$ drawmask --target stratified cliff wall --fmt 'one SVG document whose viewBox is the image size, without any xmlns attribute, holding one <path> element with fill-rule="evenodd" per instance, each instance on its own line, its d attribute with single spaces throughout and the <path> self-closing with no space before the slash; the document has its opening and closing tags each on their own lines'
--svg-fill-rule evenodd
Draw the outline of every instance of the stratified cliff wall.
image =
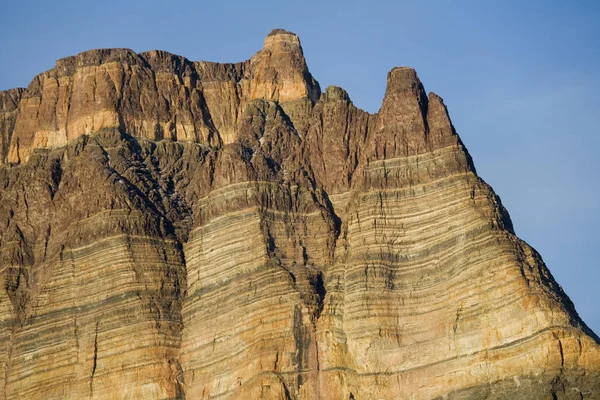
<svg viewBox="0 0 600 400">
<path fill-rule="evenodd" d="M 0 399 L 134 398 L 155 399 L 600 399 L 600 348 L 597 337 L 586 327 L 536 251 L 515 236 L 509 216 L 490 187 L 477 176 L 473 163 L 455 130 L 440 96 L 426 93 L 414 69 L 400 66 L 389 71 L 383 107 L 374 115 L 356 108 L 343 88 L 329 87 L 323 92 L 309 72 L 296 34 L 276 29 L 265 40 L 264 48 L 249 60 L 234 65 L 191 61 L 159 50 L 138 54 L 126 49 L 94 50 L 58 61 L 55 68 L 36 77 L 28 88 L 0 92 L 0 325 Z"/>
</svg>

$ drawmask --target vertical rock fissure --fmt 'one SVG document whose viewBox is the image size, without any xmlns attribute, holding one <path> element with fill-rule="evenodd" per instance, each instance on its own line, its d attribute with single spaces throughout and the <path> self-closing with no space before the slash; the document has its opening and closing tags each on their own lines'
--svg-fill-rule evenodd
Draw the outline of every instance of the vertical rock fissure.
<svg viewBox="0 0 600 400">
<path fill-rule="evenodd" d="M 98 357 L 98 335 L 99 321 L 97 321 L 95 327 L 94 345 L 93 352 L 93 360 L 92 369 L 90 377 L 90 398 L 93 398 L 93 389 L 94 379 L 97 367 Z"/>
<path fill-rule="evenodd" d="M 324 305 L 324 301 L 326 293 L 327 292 L 324 284 L 323 275 L 322 271 L 318 271 L 317 274 L 311 276 L 309 280 L 313 293 L 316 295 L 316 302 L 315 319 L 318 320 L 323 310 Z"/>
<path fill-rule="evenodd" d="M 302 318 L 302 312 L 298 306 L 295 305 L 293 319 L 294 317 L 293 326 L 294 339 L 296 350 L 297 380 L 297 388 L 299 389 L 302 385 L 303 381 L 302 374 L 304 369 L 305 353 L 304 328 Z"/>
<path fill-rule="evenodd" d="M 178 313 L 179 323 L 179 346 L 177 350 L 177 357 L 175 361 L 177 367 L 176 388 L 176 398 L 179 400 L 186 400 L 185 385 L 185 375 L 179 358 L 181 349 L 182 339 L 184 328 L 184 321 L 182 313 L 183 308 L 183 304 L 187 296 L 187 278 L 184 281 L 186 287 L 182 287 L 181 279 L 177 275 L 175 282 L 177 297 L 176 301 L 179 301 Z M 187 263 L 185 252 L 182 243 L 178 241 L 178 250 L 181 258 L 180 260 L 183 266 L 183 271 L 184 277 L 187 277 Z"/>
</svg>

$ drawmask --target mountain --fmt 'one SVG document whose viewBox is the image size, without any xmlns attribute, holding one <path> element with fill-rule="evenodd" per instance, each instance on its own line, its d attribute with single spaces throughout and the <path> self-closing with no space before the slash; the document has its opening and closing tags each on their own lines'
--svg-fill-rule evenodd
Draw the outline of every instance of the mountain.
<svg viewBox="0 0 600 400">
<path fill-rule="evenodd" d="M 477 174 L 471 157 L 456 132 L 441 97 L 426 92 L 413 68 L 397 67 L 388 72 L 385 98 L 377 115 L 355 108 L 346 91 L 336 86 L 323 91 L 309 72 L 297 35 L 278 29 L 267 35 L 263 48 L 248 61 L 232 64 L 194 62 L 160 50 L 137 54 L 127 49 L 93 50 L 57 61 L 56 67 L 35 77 L 28 88 L 0 92 L 0 387 L 0 399 L 516 399 L 600 399 L 600 347 L 598 337 L 586 326 L 535 250 L 515 236 L 509 215 L 494 192 Z"/>
</svg>

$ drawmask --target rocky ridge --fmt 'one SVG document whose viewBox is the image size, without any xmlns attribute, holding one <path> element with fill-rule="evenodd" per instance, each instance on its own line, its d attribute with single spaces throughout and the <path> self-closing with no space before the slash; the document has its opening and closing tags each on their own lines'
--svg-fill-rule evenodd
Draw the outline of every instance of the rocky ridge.
<svg viewBox="0 0 600 400">
<path fill-rule="evenodd" d="M 376 115 L 356 108 L 343 88 L 329 87 L 323 92 L 308 70 L 297 35 L 276 29 L 266 37 L 264 47 L 248 61 L 232 64 L 193 62 L 160 50 L 137 54 L 127 49 L 94 50 L 57 61 L 56 68 L 36 76 L 28 88 L 0 92 L 0 338 L 0 399 L 32 398 L 277 399 L 566 399 L 600 399 L 600 346 L 535 250 L 516 237 L 508 214 L 490 187 L 477 176 L 472 160 L 453 127 L 442 98 L 426 93 L 414 69 L 399 66 L 390 71 L 382 107 Z"/>
</svg>

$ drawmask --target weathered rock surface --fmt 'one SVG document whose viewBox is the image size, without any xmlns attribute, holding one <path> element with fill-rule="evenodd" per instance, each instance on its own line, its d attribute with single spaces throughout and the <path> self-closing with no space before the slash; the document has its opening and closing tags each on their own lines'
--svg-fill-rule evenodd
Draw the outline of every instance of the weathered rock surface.
<svg viewBox="0 0 600 400">
<path fill-rule="evenodd" d="M 381 110 L 375 115 L 356 108 L 343 88 L 329 87 L 323 94 L 308 70 L 297 36 L 276 29 L 266 38 L 264 48 L 248 61 L 235 64 L 193 62 L 159 50 L 138 54 L 126 49 L 96 50 L 58 61 L 55 68 L 36 77 L 29 87 L 0 93 L 0 272 L 0 399 L 134 398 L 155 399 L 600 399 L 600 348 L 597 337 L 586 327 L 536 251 L 515 236 L 509 216 L 490 187 L 479 178 L 439 96 L 426 93 L 413 68 L 392 68 Z"/>
</svg>

